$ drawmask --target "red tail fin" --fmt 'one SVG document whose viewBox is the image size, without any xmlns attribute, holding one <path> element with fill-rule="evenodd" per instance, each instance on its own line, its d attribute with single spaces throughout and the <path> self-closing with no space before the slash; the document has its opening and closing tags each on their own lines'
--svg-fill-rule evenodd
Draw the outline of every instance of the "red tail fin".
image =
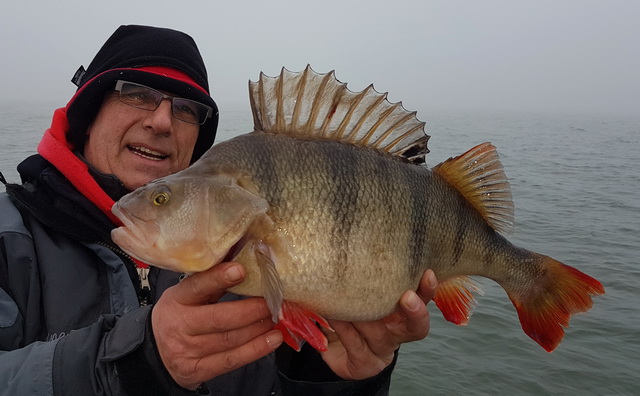
<svg viewBox="0 0 640 396">
<path fill-rule="evenodd" d="M 604 294 L 604 288 L 600 282 L 572 267 L 563 264 L 549 257 L 535 254 L 536 260 L 542 260 L 541 266 L 544 270 L 543 280 L 538 284 L 532 285 L 531 293 L 518 296 L 513 293 L 507 292 L 517 311 L 524 332 L 550 353 L 557 347 L 564 337 L 564 328 L 568 327 L 571 315 L 589 310 L 593 304 L 591 296 Z"/>
</svg>

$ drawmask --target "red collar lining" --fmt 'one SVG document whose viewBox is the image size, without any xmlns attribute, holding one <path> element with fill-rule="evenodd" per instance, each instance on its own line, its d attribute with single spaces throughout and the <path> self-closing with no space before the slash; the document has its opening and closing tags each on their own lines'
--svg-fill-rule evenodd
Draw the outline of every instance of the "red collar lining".
<svg viewBox="0 0 640 396">
<path fill-rule="evenodd" d="M 66 133 L 68 129 L 68 123 L 66 115 L 66 107 L 55 110 L 51 126 L 45 133 L 37 149 L 39 154 L 56 167 L 74 186 L 78 191 L 92 202 L 104 213 L 108 216 L 111 221 L 118 225 L 123 224 L 110 212 L 114 202 L 99 186 L 95 180 L 89 174 L 87 165 L 71 152 L 71 146 L 66 140 Z"/>
<path fill-rule="evenodd" d="M 115 225 L 120 226 L 122 225 L 121 221 L 110 211 L 115 202 L 105 193 L 95 180 L 89 173 L 87 164 L 74 155 L 72 151 L 72 146 L 66 141 L 66 135 L 69 128 L 68 121 L 66 115 L 66 108 L 59 108 L 54 113 L 52 123 L 50 128 L 46 130 L 42 139 L 37 148 L 39 154 L 58 169 L 72 184 L 79 192 L 99 208 Z M 133 259 L 139 268 L 147 268 L 148 265 L 134 258 Z"/>
</svg>

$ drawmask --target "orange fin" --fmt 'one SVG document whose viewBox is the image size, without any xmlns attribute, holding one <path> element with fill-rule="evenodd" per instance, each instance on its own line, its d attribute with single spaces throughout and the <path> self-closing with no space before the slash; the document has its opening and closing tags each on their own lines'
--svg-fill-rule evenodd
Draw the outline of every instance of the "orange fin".
<svg viewBox="0 0 640 396">
<path fill-rule="evenodd" d="M 328 348 L 328 342 L 326 337 L 318 327 L 316 322 L 327 329 L 334 331 L 325 319 L 315 313 L 292 302 L 284 301 L 282 305 L 281 316 L 276 326 L 283 334 L 284 341 L 296 351 L 300 351 L 305 340 L 315 349 L 321 351 L 326 351 Z"/>
<path fill-rule="evenodd" d="M 276 324 L 275 329 L 280 330 L 283 335 L 283 339 L 285 343 L 298 352 L 300 351 L 304 342 L 303 338 L 295 334 L 288 329 L 283 321 L 280 321 Z"/>
<path fill-rule="evenodd" d="M 514 207 L 509 184 L 495 148 L 491 143 L 483 143 L 457 157 L 449 159 L 434 167 L 433 171 L 441 177 L 450 185 L 459 191 L 474 208 L 478 211 L 494 230 L 505 233 L 512 232 L 514 220 Z"/>
<path fill-rule="evenodd" d="M 473 280 L 466 276 L 458 276 L 443 281 L 438 284 L 434 301 L 442 313 L 445 319 L 458 325 L 466 325 L 468 322 L 473 310 L 476 305 L 476 301 L 471 292 L 482 294 L 481 290 Z"/>
<path fill-rule="evenodd" d="M 537 284 L 531 289 L 540 291 L 536 294 L 526 292 L 519 298 L 513 293 L 507 292 L 517 311 L 523 329 L 526 334 L 541 345 L 546 351 L 551 352 L 557 347 L 564 337 L 564 331 L 563 327 L 568 328 L 571 315 L 589 310 L 593 304 L 591 297 L 605 293 L 602 283 L 574 268 L 563 264 L 547 256 L 535 254 L 535 260 L 542 260 L 543 276 L 542 284 Z"/>
</svg>

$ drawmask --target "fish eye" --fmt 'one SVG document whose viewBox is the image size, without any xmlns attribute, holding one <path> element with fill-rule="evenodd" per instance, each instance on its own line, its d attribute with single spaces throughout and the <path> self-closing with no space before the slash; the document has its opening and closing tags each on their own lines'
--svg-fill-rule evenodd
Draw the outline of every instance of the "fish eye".
<svg viewBox="0 0 640 396">
<path fill-rule="evenodd" d="M 154 191 L 151 198 L 152 198 L 152 202 L 157 206 L 162 206 L 169 202 L 171 195 L 171 191 L 167 188 L 163 186 L 164 187 L 160 187 Z"/>
</svg>

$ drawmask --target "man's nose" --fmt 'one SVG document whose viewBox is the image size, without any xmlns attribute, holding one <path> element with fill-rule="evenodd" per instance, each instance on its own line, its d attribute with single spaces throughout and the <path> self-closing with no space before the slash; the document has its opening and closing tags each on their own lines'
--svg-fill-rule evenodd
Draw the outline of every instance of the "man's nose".
<svg viewBox="0 0 640 396">
<path fill-rule="evenodd" d="M 171 99 L 162 99 L 158 107 L 152 112 L 150 112 L 149 117 L 147 117 L 148 126 L 152 127 L 155 133 L 161 134 L 164 133 L 170 133 L 171 131 L 173 119 L 172 112 L 172 104 Z"/>
</svg>

